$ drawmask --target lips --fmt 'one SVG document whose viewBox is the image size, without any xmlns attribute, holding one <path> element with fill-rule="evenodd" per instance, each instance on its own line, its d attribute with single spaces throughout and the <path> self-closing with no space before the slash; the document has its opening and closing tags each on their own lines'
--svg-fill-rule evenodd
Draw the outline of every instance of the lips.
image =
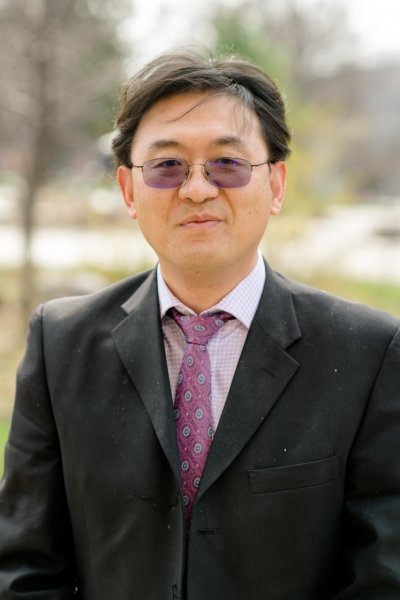
<svg viewBox="0 0 400 600">
<path fill-rule="evenodd" d="M 195 215 L 191 215 L 185 218 L 181 223 L 182 227 L 183 226 L 194 224 L 210 223 L 215 222 L 219 222 L 221 219 L 214 215 L 206 214 L 197 214 Z"/>
</svg>

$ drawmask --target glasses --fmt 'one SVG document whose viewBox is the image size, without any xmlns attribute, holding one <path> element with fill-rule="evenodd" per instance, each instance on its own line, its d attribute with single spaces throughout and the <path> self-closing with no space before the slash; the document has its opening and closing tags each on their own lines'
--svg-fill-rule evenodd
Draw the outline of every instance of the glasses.
<svg viewBox="0 0 400 600">
<path fill-rule="evenodd" d="M 190 164 L 185 159 L 171 158 L 159 158 L 146 161 L 141 165 L 136 165 L 132 164 L 130 168 L 138 168 L 142 169 L 144 183 L 153 188 L 164 189 L 179 188 L 188 178 L 191 171 L 191 167 L 195 164 L 200 164 L 203 168 L 204 175 L 208 182 L 219 188 L 237 188 L 245 186 L 250 182 L 252 170 L 255 167 L 267 164 L 272 164 L 272 161 L 268 160 L 257 164 L 253 164 L 246 160 L 241 158 L 219 157 L 220 158 L 210 159 L 203 163 L 198 163 Z"/>
</svg>

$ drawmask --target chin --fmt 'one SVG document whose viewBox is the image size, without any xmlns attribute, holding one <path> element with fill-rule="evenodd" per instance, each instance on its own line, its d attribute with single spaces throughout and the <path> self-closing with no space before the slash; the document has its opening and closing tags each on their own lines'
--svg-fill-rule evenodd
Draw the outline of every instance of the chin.
<svg viewBox="0 0 400 600">
<path fill-rule="evenodd" d="M 213 253 L 208 250 L 202 253 L 188 253 L 187 259 L 185 262 L 185 268 L 192 272 L 204 274 L 209 274 L 222 273 L 228 268 L 226 257 L 222 258 Z"/>
</svg>

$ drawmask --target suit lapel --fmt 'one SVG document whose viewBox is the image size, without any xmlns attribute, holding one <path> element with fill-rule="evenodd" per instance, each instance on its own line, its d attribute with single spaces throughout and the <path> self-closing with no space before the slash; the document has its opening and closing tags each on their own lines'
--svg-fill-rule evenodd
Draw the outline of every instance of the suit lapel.
<svg viewBox="0 0 400 600">
<path fill-rule="evenodd" d="M 143 402 L 154 427 L 156 434 L 166 456 L 179 482 L 178 455 L 172 408 L 172 400 L 160 321 L 156 279 L 154 270 L 137 291 L 121 306 L 129 315 L 112 331 L 113 339 L 121 359 Z"/>
<path fill-rule="evenodd" d="M 285 351 L 300 335 L 291 293 L 285 288 L 285 284 L 267 266 L 267 275 L 262 298 L 247 337 L 215 436 L 210 452 L 199 490 L 199 498 L 227 468 L 248 442 L 267 416 L 298 368 L 298 363 Z"/>
<path fill-rule="evenodd" d="M 246 340 L 208 458 L 198 494 L 199 498 L 229 466 L 254 434 L 267 416 L 298 368 L 298 364 L 285 350 L 301 336 L 298 325 L 291 292 L 285 286 L 284 281 L 267 267 L 266 281 L 261 300 Z M 143 402 L 162 448 L 179 483 L 180 478 L 175 427 L 172 410 L 172 400 L 160 321 L 156 277 L 154 270 L 140 287 L 123 306 L 128 315 L 113 331 L 113 338 L 121 359 Z"/>
</svg>

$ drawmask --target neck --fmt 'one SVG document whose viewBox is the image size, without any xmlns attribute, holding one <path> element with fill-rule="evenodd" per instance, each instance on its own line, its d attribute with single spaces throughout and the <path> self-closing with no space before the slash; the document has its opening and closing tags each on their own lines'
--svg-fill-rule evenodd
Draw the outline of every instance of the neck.
<svg viewBox="0 0 400 600">
<path fill-rule="evenodd" d="M 173 294 L 186 306 L 198 314 L 209 309 L 217 303 L 234 289 L 238 283 L 244 279 L 252 270 L 257 262 L 255 261 L 251 268 L 243 269 L 235 268 L 235 273 L 227 277 L 227 273 L 193 272 L 184 273 L 180 272 L 173 272 L 169 269 L 165 269 L 161 266 L 163 277 L 167 285 Z"/>
</svg>

